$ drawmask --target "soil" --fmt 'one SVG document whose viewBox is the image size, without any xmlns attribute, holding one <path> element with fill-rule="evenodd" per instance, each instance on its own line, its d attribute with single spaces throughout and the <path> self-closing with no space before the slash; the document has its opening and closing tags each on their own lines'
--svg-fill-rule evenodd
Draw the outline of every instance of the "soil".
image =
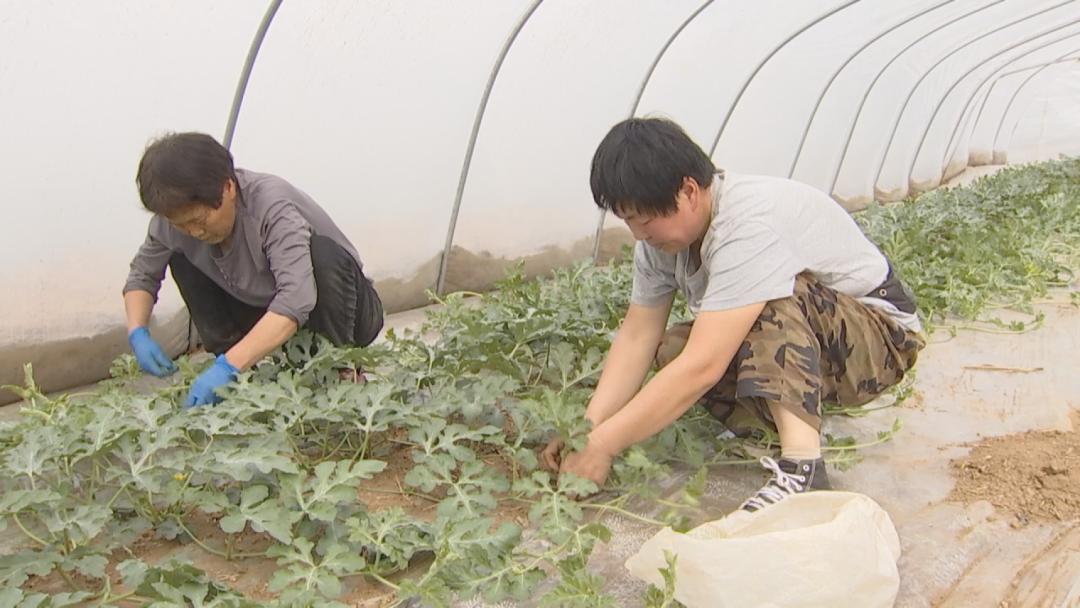
<svg viewBox="0 0 1080 608">
<path fill-rule="evenodd" d="M 984 500 L 1015 517 L 1013 527 L 1021 527 L 1033 520 L 1066 521 L 1080 521 L 1080 417 L 1080 413 L 1074 418 L 1073 431 L 1034 431 L 986 439 L 976 444 L 967 456 L 952 462 L 957 481 L 949 499 L 967 503 Z"/>
</svg>

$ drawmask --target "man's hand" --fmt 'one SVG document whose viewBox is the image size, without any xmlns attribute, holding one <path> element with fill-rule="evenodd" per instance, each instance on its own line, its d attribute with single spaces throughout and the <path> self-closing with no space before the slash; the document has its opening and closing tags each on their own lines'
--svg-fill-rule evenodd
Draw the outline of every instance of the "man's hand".
<svg viewBox="0 0 1080 608">
<path fill-rule="evenodd" d="M 580 452 L 572 452 L 563 459 L 560 469 L 560 474 L 572 473 L 580 477 L 588 479 L 594 482 L 598 488 L 602 488 L 611 470 L 614 455 L 607 450 L 596 439 L 590 439 L 585 448 Z"/>
<path fill-rule="evenodd" d="M 129 333 L 129 343 L 140 368 L 144 371 L 158 377 L 164 377 L 177 371 L 176 366 L 160 346 L 150 335 L 148 330 L 144 325 L 136 328 Z"/>
<path fill-rule="evenodd" d="M 550 440 L 546 446 L 541 451 L 539 455 L 540 464 L 545 469 L 552 472 L 558 472 L 561 464 L 561 453 L 565 443 L 561 438 L 557 437 Z"/>
<path fill-rule="evenodd" d="M 185 408 L 216 403 L 221 400 L 216 393 L 217 389 L 235 379 L 238 370 L 226 359 L 224 354 L 218 356 L 212 366 L 200 374 L 193 383 L 185 403 Z"/>
</svg>

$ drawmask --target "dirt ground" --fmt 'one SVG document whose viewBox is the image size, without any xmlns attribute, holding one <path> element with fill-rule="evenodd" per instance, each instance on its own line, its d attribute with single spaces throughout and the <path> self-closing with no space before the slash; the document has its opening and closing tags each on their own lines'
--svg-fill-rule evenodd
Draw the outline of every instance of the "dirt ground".
<svg viewBox="0 0 1080 608">
<path fill-rule="evenodd" d="M 975 445 L 968 456 L 952 461 L 957 483 L 948 499 L 968 503 L 984 499 L 996 508 L 1014 515 L 1013 527 L 1025 526 L 1033 520 L 1080 522 L 1080 431 L 1080 413 L 1074 417 L 1074 429 L 1070 431 L 1034 431 L 983 440 Z"/>
</svg>

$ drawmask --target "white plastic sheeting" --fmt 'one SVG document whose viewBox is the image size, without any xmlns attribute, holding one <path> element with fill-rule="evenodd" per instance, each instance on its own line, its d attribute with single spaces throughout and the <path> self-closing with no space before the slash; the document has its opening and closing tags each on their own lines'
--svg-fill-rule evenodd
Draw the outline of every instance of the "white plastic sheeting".
<svg viewBox="0 0 1080 608">
<path fill-rule="evenodd" d="M 473 119 L 495 56 L 527 3 L 497 0 L 472 3 L 450 3 L 433 0 L 413 2 L 359 2 L 341 0 L 315 3 L 283 2 L 262 45 L 237 126 L 233 149 L 238 164 L 284 176 L 319 201 L 357 246 L 369 272 L 376 277 L 407 277 L 442 251 L 457 182 Z M 434 268 L 425 268 L 425 286 L 435 285 Z"/>
<path fill-rule="evenodd" d="M 659 114 L 678 120 L 723 168 L 793 177 L 828 191 L 850 207 L 934 187 L 969 163 L 1044 158 L 1077 151 L 1078 115 L 1080 4 L 1077 0 L 646 0 L 640 1 L 486 0 L 464 3 L 330 0 L 313 4 L 286 0 L 274 14 L 243 98 L 232 146 L 239 166 L 281 174 L 320 201 L 354 241 L 391 309 L 422 302 L 424 292 L 481 264 L 530 256 L 556 265 L 592 252 L 598 216 L 587 190 L 588 163 L 596 143 L 612 124 L 630 115 Z M 147 140 L 166 131 L 201 130 L 222 137 L 248 47 L 268 7 L 267 0 L 79 3 L 72 0 L 0 0 L 0 188 L 4 198 L 2 279 L 14 288 L 0 310 L 0 383 L 17 380 L 16 356 L 33 359 L 45 373 L 59 361 L 94 361 L 91 372 L 65 371 L 51 384 L 88 380 L 122 347 L 120 286 L 147 223 L 133 185 L 135 165 Z M 174 289 L 167 285 L 158 312 L 173 317 L 182 309 Z M 164 335 L 175 350 L 182 347 L 184 330 L 179 326 Z M 46 347 L 67 344 L 64 358 Z"/>
<path fill-rule="evenodd" d="M 1080 155 L 1080 125 L 1076 122 L 1080 113 L 1080 70 L 1075 65 L 1066 70 L 1046 75 L 1040 89 L 1024 89 L 1013 110 L 1002 122 L 1001 136 L 998 141 L 1011 156 L 1001 159 L 1021 163 L 1058 157 L 1063 154 L 1074 156 Z"/>
<path fill-rule="evenodd" d="M 988 91 L 970 126 L 971 134 L 967 144 L 970 164 L 1025 162 L 1053 158 L 1061 154 L 1080 155 L 1080 126 L 1076 119 L 1080 114 L 1080 39 L 1073 49 L 1048 61 L 1036 62 L 1002 72 L 987 87 Z M 954 156 L 954 162 L 963 161 Z"/>
<path fill-rule="evenodd" d="M 221 3 L 200 0 L 183 3 L 87 3 L 56 1 L 0 1 L 0 190 L 4 216 L 0 224 L 0 280 L 7 290 L 0 300 L 0 384 L 22 382 L 21 363 L 32 362 L 44 387 L 68 386 L 98 377 L 124 345 L 121 291 L 131 256 L 145 236 L 148 214 L 142 210 L 134 187 L 135 167 L 149 138 L 166 130 L 201 130 L 219 134 L 227 117 L 239 66 L 264 6 L 263 2 Z M 187 325 L 175 287 L 168 283 L 162 291 L 156 322 L 168 324 L 155 333 L 173 353 L 187 347 Z"/>
</svg>

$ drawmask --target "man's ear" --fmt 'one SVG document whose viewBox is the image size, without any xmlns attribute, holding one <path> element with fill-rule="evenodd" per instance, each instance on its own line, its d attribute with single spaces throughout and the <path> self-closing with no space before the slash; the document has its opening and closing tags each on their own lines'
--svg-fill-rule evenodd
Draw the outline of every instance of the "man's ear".
<svg viewBox="0 0 1080 608">
<path fill-rule="evenodd" d="M 681 188 L 681 193 L 685 195 L 688 201 L 695 207 L 701 203 L 700 199 L 704 190 L 693 177 L 688 176 L 684 178 Z"/>
<path fill-rule="evenodd" d="M 221 200 L 223 205 L 226 200 L 235 199 L 238 191 L 237 183 L 231 178 L 227 178 L 222 187 L 222 193 Z"/>
</svg>

